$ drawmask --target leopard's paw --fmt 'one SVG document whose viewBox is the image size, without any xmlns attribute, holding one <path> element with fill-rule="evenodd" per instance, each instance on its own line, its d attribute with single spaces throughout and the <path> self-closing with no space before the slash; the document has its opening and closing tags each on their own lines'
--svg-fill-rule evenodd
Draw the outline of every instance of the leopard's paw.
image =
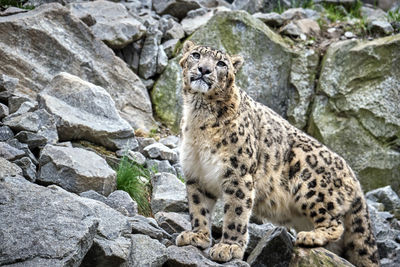
<svg viewBox="0 0 400 267">
<path fill-rule="evenodd" d="M 327 238 L 323 234 L 313 231 L 302 231 L 297 234 L 297 236 L 295 244 L 300 246 L 313 247 L 317 247 L 324 246 L 328 242 Z"/>
<path fill-rule="evenodd" d="M 209 233 L 201 232 L 183 231 L 176 239 L 176 245 L 179 246 L 191 245 L 204 249 L 209 247 L 210 245 L 210 237 Z"/>
<path fill-rule="evenodd" d="M 220 262 L 226 262 L 231 260 L 232 259 L 242 259 L 244 254 L 244 252 L 243 248 L 236 244 L 217 243 L 219 244 L 214 245 L 210 250 L 210 256 L 212 260 Z"/>
</svg>

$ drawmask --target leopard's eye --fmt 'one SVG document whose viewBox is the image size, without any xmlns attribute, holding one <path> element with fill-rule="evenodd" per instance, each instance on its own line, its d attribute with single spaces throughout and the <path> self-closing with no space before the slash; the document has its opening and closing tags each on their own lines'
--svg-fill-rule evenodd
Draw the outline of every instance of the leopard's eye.
<svg viewBox="0 0 400 267">
<path fill-rule="evenodd" d="M 200 54 L 196 52 L 194 52 L 193 54 L 192 52 L 192 57 L 195 59 L 200 59 Z"/>
<path fill-rule="evenodd" d="M 224 67 L 227 65 L 222 61 L 218 61 L 217 64 L 218 67 Z"/>
</svg>

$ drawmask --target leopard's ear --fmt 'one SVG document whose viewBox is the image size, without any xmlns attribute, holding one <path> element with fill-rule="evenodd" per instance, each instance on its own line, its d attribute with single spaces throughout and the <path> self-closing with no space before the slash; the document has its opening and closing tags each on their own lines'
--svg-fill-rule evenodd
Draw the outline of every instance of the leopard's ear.
<svg viewBox="0 0 400 267">
<path fill-rule="evenodd" d="M 191 41 L 187 40 L 183 45 L 182 53 L 183 55 L 179 63 L 181 67 L 184 67 L 184 65 L 188 56 L 188 52 L 192 50 L 193 47 L 195 47 L 195 44 Z"/>
<path fill-rule="evenodd" d="M 242 56 L 238 55 L 233 55 L 235 56 L 231 56 L 232 64 L 233 65 L 235 74 L 239 71 L 244 62 L 244 60 Z"/>
</svg>

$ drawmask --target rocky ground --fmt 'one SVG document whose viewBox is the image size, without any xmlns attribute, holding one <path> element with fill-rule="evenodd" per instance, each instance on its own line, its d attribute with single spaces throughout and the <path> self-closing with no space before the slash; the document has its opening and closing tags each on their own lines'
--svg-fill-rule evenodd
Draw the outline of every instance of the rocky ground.
<svg viewBox="0 0 400 267">
<path fill-rule="evenodd" d="M 297 127 L 306 131 L 344 156 L 355 170 L 366 190 L 380 188 L 366 193 L 383 266 L 400 266 L 400 200 L 396 192 L 400 193 L 400 33 L 399 3 L 395 1 L 330 1 L 194 0 L 136 0 L 116 2 L 99 2 L 31 0 L 24 4 L 26 9 L 0 6 L 0 265 L 11 266 L 309 266 L 352 266 L 344 260 L 323 249 L 302 249 L 293 247 L 294 232 L 254 220 L 249 226 L 250 240 L 244 261 L 219 264 L 208 259 L 207 252 L 190 246 L 179 248 L 173 245 L 178 232 L 190 229 L 184 180 L 178 160 L 179 155 L 177 129 L 181 114 L 179 53 L 182 42 L 187 38 L 199 43 L 212 45 L 243 56 L 247 62 L 238 76 L 238 84 L 259 101 L 270 106 Z M 138 215 L 138 205 L 126 191 L 117 190 L 116 173 L 121 157 L 127 157 L 152 172 L 148 186 L 152 188 L 150 202 L 152 217 Z M 219 203 L 215 212 L 213 227 L 214 243 L 221 236 L 222 212 Z"/>
</svg>

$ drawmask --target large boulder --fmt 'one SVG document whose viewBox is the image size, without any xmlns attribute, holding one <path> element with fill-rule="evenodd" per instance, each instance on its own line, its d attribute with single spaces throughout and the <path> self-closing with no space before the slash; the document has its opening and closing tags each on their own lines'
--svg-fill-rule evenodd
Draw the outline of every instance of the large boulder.
<svg viewBox="0 0 400 267">
<path fill-rule="evenodd" d="M 14 90 L 24 93 L 32 98 L 39 92 L 44 89 L 54 76 L 61 72 L 67 72 L 77 76 L 86 81 L 102 87 L 109 92 L 122 116 L 136 128 L 150 129 L 153 125 L 152 110 L 151 103 L 146 89 L 138 76 L 134 74 L 122 60 L 115 56 L 112 50 L 100 40 L 95 37 L 89 27 L 59 4 L 51 4 L 43 5 L 31 11 L 4 17 L 0 17 L 0 73 L 19 79 L 19 82 Z"/>
<path fill-rule="evenodd" d="M 37 180 L 43 183 L 50 184 L 56 184 L 71 192 L 78 193 L 84 192 L 89 190 L 93 190 L 104 195 L 108 195 L 113 192 L 116 186 L 116 173 L 107 164 L 105 160 L 93 152 L 78 148 L 63 147 L 61 146 L 46 145 L 41 152 L 40 159 L 39 158 L 40 167 Z"/>
<path fill-rule="evenodd" d="M 138 146 L 134 134 L 133 130 L 129 123 L 122 119 L 115 108 L 115 104 L 110 95 L 105 89 L 85 81 L 76 76 L 62 72 L 54 77 L 48 86 L 39 95 L 39 99 L 40 105 L 57 118 L 57 129 L 61 140 L 86 140 L 94 142 L 113 150 L 120 149 L 127 147 L 133 149 Z"/>
<path fill-rule="evenodd" d="M 283 39 L 272 31 L 261 21 L 242 11 L 233 12 L 219 12 L 210 19 L 207 24 L 191 35 L 191 40 L 200 45 L 207 45 L 222 49 L 231 54 L 239 54 L 244 57 L 245 63 L 237 77 L 237 84 L 258 101 L 269 106 L 280 114 L 286 116 L 289 94 L 289 77 L 291 65 L 292 53 Z M 176 131 L 178 129 L 182 106 L 181 93 L 182 80 L 178 57 L 170 61 L 166 69 L 157 81 L 152 92 L 152 98 L 157 116 Z"/>
<path fill-rule="evenodd" d="M 364 190 L 369 190 L 390 184 L 398 194 L 400 190 L 400 95 L 398 91 L 400 84 L 400 34 L 371 41 L 343 41 L 330 46 L 323 60 L 317 91 L 320 95 L 315 97 L 309 124 L 308 132 L 317 138 L 339 154 L 343 156 L 355 171 L 363 186 Z"/>
</svg>

